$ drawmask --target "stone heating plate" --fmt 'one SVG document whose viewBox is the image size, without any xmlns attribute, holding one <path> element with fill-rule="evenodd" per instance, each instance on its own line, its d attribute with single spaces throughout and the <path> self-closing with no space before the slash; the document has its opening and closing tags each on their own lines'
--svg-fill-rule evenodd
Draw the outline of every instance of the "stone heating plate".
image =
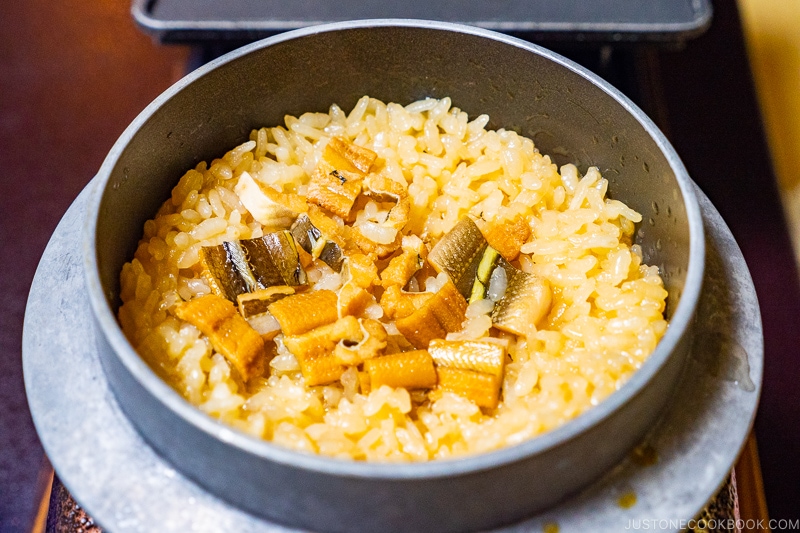
<svg viewBox="0 0 800 533">
<path fill-rule="evenodd" d="M 175 470 L 147 445 L 121 411 L 103 373 L 95 346 L 96 331 L 86 294 L 82 261 L 83 226 L 91 183 L 78 197 L 61 220 L 42 257 L 28 298 L 23 335 L 23 366 L 29 406 L 42 444 L 60 479 L 80 504 L 108 531 L 177 533 L 189 531 L 286 532 L 295 530 L 253 516 L 214 497 Z M 660 531 L 679 531 L 714 496 L 729 474 L 750 431 L 758 402 L 763 370 L 763 340 L 760 313 L 753 283 L 740 251 L 724 221 L 705 195 L 698 190 L 705 226 L 707 253 L 703 292 L 697 310 L 692 348 L 686 368 L 666 412 L 643 442 L 650 460 L 626 459 L 583 492 L 544 513 L 502 529 L 508 532 L 540 532 L 554 524 L 561 533 L 595 532 L 606 533 L 645 527 L 640 521 L 659 521 Z"/>
</svg>

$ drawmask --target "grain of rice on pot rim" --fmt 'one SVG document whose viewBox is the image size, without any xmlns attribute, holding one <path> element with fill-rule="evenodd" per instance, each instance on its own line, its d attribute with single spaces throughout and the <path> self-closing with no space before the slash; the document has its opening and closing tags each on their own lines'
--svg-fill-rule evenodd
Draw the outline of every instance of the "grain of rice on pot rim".
<svg viewBox="0 0 800 533">
<path fill-rule="evenodd" d="M 643 264 L 641 248 L 633 242 L 634 226 L 642 217 L 621 202 L 606 197 L 608 182 L 592 167 L 582 177 L 573 164 L 558 168 L 527 139 L 510 130 L 485 130 L 489 116 L 470 118 L 447 98 L 421 100 L 405 106 L 363 96 L 348 114 L 334 103 L 328 112 L 285 117 L 285 125 L 254 130 L 247 141 L 209 164 L 203 162 L 182 177 L 153 220 L 148 220 L 133 260 L 122 269 L 120 321 L 128 339 L 146 362 L 185 398 L 207 414 L 245 432 L 292 449 L 342 458 L 376 461 L 423 461 L 491 450 L 521 442 L 567 422 L 617 390 L 647 358 L 668 327 L 663 315 L 667 295 L 656 267 Z"/>
</svg>

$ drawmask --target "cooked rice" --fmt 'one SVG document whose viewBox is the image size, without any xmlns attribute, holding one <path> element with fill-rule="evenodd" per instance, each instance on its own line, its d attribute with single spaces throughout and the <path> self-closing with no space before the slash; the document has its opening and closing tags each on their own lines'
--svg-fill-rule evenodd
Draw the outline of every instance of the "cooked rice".
<svg viewBox="0 0 800 533">
<path fill-rule="evenodd" d="M 364 96 L 349 114 L 334 104 L 328 112 L 285 117 L 285 125 L 253 131 L 250 140 L 208 164 L 204 162 L 184 174 L 153 220 L 147 222 L 134 259 L 122 268 L 119 318 L 126 336 L 144 359 L 190 402 L 209 415 L 250 434 L 296 450 L 358 460 L 385 461 L 419 461 L 485 451 L 519 443 L 568 422 L 618 389 L 652 352 L 668 325 L 663 316 L 666 295 L 657 267 L 642 265 L 641 248 L 631 242 L 640 215 L 619 201 L 606 198 L 608 183 L 594 167 L 581 176 L 572 164 L 558 168 L 527 139 L 510 130 L 485 130 L 489 118 L 483 114 L 470 121 L 466 113 L 452 106 L 449 98 L 420 100 L 404 107 Z M 547 279 L 553 288 L 553 305 L 545 324 L 532 337 L 511 340 L 499 408 L 485 412 L 467 399 L 448 392 L 431 402 L 421 393 L 385 387 L 360 395 L 356 370 L 352 367 L 334 385 L 306 387 L 296 359 L 277 338 L 277 354 L 270 363 L 270 375 L 244 385 L 222 355 L 214 352 L 208 339 L 195 327 L 169 314 L 170 306 L 210 292 L 199 270 L 199 248 L 263 235 L 264 231 L 242 204 L 233 189 L 245 170 L 264 186 L 302 194 L 329 138 L 339 136 L 377 152 L 376 168 L 407 187 L 412 201 L 410 220 L 402 233 L 420 235 L 430 248 L 466 214 L 489 221 L 525 216 L 533 231 L 518 260 L 521 268 Z M 463 331 L 451 334 L 455 338 L 480 338 L 489 328 L 484 310 L 470 306 Z M 342 277 L 318 261 L 307 273 L 315 288 L 339 289 Z M 381 206 L 371 202 L 359 216 L 367 222 Z M 375 318 L 383 315 L 380 306 L 370 309 Z M 431 277 L 428 290 L 438 282 Z"/>
</svg>

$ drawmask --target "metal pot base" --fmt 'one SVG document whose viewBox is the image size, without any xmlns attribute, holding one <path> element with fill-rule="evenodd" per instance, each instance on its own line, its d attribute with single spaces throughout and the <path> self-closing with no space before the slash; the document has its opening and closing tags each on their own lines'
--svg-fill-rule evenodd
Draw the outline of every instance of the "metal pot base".
<svg viewBox="0 0 800 533">
<path fill-rule="evenodd" d="M 228 504 L 187 479 L 149 447 L 122 412 L 105 376 L 95 346 L 96 329 L 86 294 L 81 252 L 83 226 L 90 184 L 70 207 L 53 235 L 39 265 L 28 300 L 23 337 L 23 364 L 28 402 L 41 441 L 62 482 L 100 525 L 111 531 L 161 531 L 167 533 L 189 531 L 295 531 L 251 515 Z M 691 519 L 711 498 L 728 475 L 751 428 L 761 385 L 763 361 L 763 340 L 760 313 L 752 281 L 743 258 L 727 226 L 707 198 L 698 190 L 707 240 L 706 267 L 703 292 L 697 309 L 693 347 L 686 368 L 667 410 L 646 440 L 657 456 L 655 464 L 646 467 L 628 458 L 578 495 L 541 514 L 505 529 L 520 532 L 541 532 L 545 524 L 557 523 L 561 532 L 617 532 L 629 525 L 629 520 Z M 617 504 L 620 496 L 633 492 L 637 503 L 628 509 Z"/>
</svg>

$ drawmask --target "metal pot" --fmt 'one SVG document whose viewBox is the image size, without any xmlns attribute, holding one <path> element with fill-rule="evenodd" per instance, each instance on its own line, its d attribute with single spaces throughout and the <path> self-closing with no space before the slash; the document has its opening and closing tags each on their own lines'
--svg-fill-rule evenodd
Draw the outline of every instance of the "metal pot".
<svg viewBox="0 0 800 533">
<path fill-rule="evenodd" d="M 701 287 L 704 253 L 703 223 L 688 175 L 669 143 L 642 111 L 598 77 L 558 55 L 533 44 L 475 28 L 434 22 L 378 20 L 339 23 L 286 33 L 243 47 L 191 73 L 150 104 L 119 138 L 99 171 L 97 188 L 88 210 L 85 263 L 90 299 L 99 329 L 101 359 L 120 406 L 146 440 L 181 472 L 234 506 L 281 523 L 320 530 L 361 531 L 443 531 L 487 528 L 517 520 L 564 499 L 612 467 L 641 439 L 666 404 L 687 355 L 688 330 Z M 669 294 L 667 314 L 671 325 L 655 352 L 624 386 L 599 405 L 560 428 L 516 446 L 476 456 L 417 464 L 368 464 L 300 454 L 245 435 L 210 418 L 185 401 L 144 363 L 126 340 L 115 317 L 119 302 L 119 275 L 123 263 L 132 257 L 145 221 L 153 216 L 185 169 L 215 157 L 246 139 L 252 128 L 280 123 L 284 115 L 326 110 L 334 101 L 347 110 L 365 93 L 384 101 L 409 102 L 426 96 L 447 97 L 472 116 L 487 112 L 492 120 L 488 127 L 513 129 L 534 139 L 539 149 L 560 163 L 573 162 L 583 171 L 595 164 L 609 180 L 609 193 L 645 215 L 638 235 L 647 263 L 659 265 Z"/>
</svg>

